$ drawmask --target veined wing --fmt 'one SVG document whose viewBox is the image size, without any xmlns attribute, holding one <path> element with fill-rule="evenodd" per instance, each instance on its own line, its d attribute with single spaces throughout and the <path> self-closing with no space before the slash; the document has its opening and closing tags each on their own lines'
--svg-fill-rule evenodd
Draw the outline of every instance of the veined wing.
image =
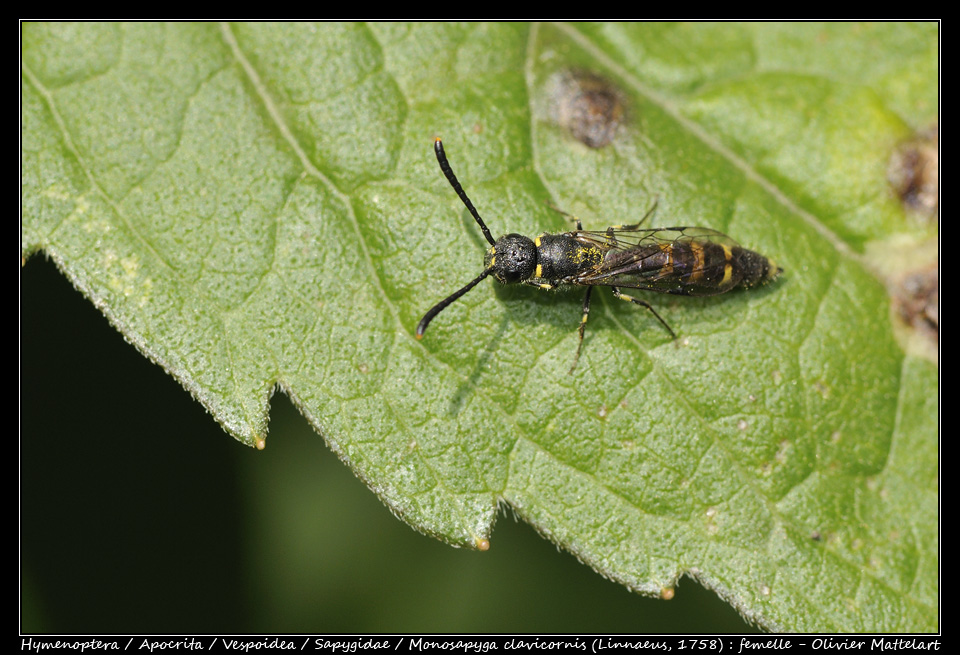
<svg viewBox="0 0 960 655">
<path fill-rule="evenodd" d="M 576 283 L 584 285 L 602 285 L 641 289 L 681 295 L 714 295 L 728 290 L 739 282 L 731 263 L 732 253 L 741 248 L 733 239 L 715 230 L 699 227 L 672 227 L 666 228 L 632 230 L 614 229 L 607 231 L 581 231 L 570 233 L 574 238 L 602 249 L 605 253 L 603 261 L 577 278 Z"/>
</svg>

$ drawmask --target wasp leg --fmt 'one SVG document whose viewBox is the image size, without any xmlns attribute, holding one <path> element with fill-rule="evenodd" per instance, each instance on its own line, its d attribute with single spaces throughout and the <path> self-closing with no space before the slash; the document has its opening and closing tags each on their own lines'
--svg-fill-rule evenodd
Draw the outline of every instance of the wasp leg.
<svg viewBox="0 0 960 655">
<path fill-rule="evenodd" d="M 554 289 L 558 285 L 547 282 L 548 283 L 544 283 L 536 282 L 531 280 L 525 280 L 521 283 L 530 286 L 544 290 L 550 290 Z"/>
<path fill-rule="evenodd" d="M 615 244 L 616 240 L 613 234 L 614 231 L 638 231 L 641 227 L 655 211 L 658 205 L 659 198 L 656 198 L 652 206 L 645 214 L 641 220 L 637 223 L 629 225 L 622 225 L 612 226 L 607 228 L 607 237 L 612 239 Z"/>
<path fill-rule="evenodd" d="M 616 298 L 627 301 L 647 308 L 660 322 L 669 333 L 673 339 L 678 338 L 674 332 L 666 322 L 656 311 L 650 304 L 644 301 L 622 293 L 618 287 L 612 287 L 612 290 Z"/>
<path fill-rule="evenodd" d="M 583 302 L 583 311 L 580 324 L 578 329 L 579 333 L 579 338 L 578 345 L 573 363 L 567 374 L 572 375 L 578 363 L 583 343 L 585 330 L 585 326 L 587 322 L 590 309 L 591 294 L 593 287 L 588 287 Z"/>
<path fill-rule="evenodd" d="M 547 206 L 556 212 L 564 216 L 569 220 L 575 223 L 577 231 L 582 231 L 583 229 L 581 221 L 579 218 L 561 209 L 548 200 L 546 202 Z"/>
</svg>

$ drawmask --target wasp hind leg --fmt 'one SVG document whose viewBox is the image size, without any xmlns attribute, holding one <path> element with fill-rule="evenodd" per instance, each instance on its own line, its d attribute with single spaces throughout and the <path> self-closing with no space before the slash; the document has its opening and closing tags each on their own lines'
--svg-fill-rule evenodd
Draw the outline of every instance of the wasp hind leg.
<svg viewBox="0 0 960 655">
<path fill-rule="evenodd" d="M 616 298 L 636 304 L 646 308 L 654 315 L 668 332 L 675 341 L 677 337 L 675 333 L 666 322 L 650 304 L 645 301 L 639 299 L 622 293 L 618 287 L 612 287 L 612 291 Z"/>
<path fill-rule="evenodd" d="M 578 328 L 579 336 L 578 346 L 575 355 L 573 363 L 568 372 L 568 374 L 572 375 L 578 363 L 583 343 L 585 331 L 585 326 L 587 322 L 590 309 L 590 305 L 591 295 L 593 287 L 588 287 L 583 301 L 583 310 L 580 324 Z"/>
</svg>

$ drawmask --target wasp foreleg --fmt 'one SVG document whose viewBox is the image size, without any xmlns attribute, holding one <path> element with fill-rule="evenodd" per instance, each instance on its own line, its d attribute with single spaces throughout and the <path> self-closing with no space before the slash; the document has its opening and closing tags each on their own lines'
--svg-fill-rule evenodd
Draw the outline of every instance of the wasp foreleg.
<svg viewBox="0 0 960 655">
<path fill-rule="evenodd" d="M 550 290 L 555 289 L 558 285 L 547 282 L 538 282 L 531 280 L 524 280 L 522 283 L 526 285 L 534 287 L 543 290 Z"/>
</svg>

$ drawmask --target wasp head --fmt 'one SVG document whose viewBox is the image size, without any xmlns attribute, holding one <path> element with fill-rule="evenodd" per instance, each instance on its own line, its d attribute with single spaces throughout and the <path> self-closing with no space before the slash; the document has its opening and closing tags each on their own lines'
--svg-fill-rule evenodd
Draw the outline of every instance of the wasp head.
<svg viewBox="0 0 960 655">
<path fill-rule="evenodd" d="M 536 247 L 533 241 L 527 237 L 517 234 L 509 234 L 499 238 L 493 247 L 487 251 L 484 261 L 485 268 L 492 268 L 494 277 L 501 283 L 508 284 L 521 282 L 531 277 L 536 267 L 537 257 Z"/>
</svg>

